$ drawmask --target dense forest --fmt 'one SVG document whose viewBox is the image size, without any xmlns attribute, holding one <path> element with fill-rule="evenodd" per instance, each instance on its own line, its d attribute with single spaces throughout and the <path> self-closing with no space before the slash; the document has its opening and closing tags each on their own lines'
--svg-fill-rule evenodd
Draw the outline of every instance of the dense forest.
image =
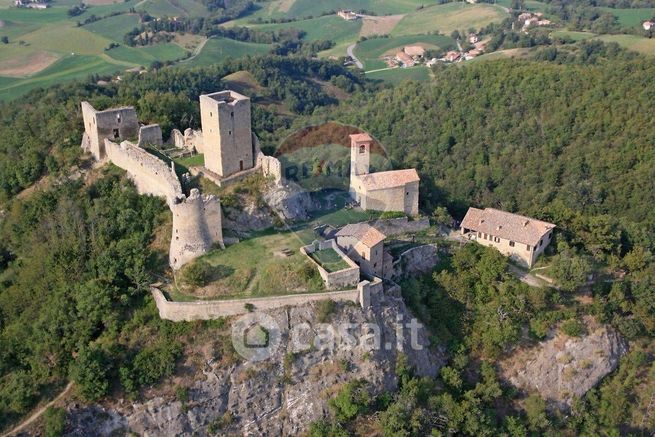
<svg viewBox="0 0 655 437">
<path fill-rule="evenodd" d="M 655 144 L 655 87 L 655 62 L 636 58 L 613 47 L 584 42 L 574 50 L 555 46 L 539 51 L 531 61 L 505 60 L 435 69 L 432 82 L 406 82 L 394 88 L 371 84 L 335 63 L 273 56 L 233 61 L 188 71 L 168 67 L 145 75 L 127 75 L 122 82 L 100 86 L 93 80 L 33 92 L 18 102 L 0 105 L 0 343 L 0 428 L 23 416 L 38 400 L 73 379 L 82 397 L 93 401 L 117 390 L 130 395 L 172 373 L 186 341 L 205 324 L 176 324 L 159 321 L 146 287 L 164 266 L 153 240 L 169 218 L 161 201 L 141 196 L 120 174 L 108 169 L 85 182 L 69 180 L 46 191 L 16 199 L 15 195 L 47 175 L 69 176 L 71 167 L 80 163 L 81 118 L 78 101 L 87 100 L 101 108 L 131 103 L 143 121 L 160 123 L 166 135 L 173 128 L 198 127 L 197 95 L 222 88 L 225 75 L 246 69 L 258 81 L 260 97 L 286 106 L 285 114 L 254 105 L 253 128 L 269 151 L 287 134 L 308 124 L 335 120 L 363 128 L 379 139 L 398 168 L 417 167 L 421 177 L 421 209 L 426 213 L 441 211 L 460 219 L 468 206 L 493 206 L 546 219 L 559 225 L 549 258 L 561 290 L 532 290 L 508 274 L 508 261 L 493 251 L 470 245 L 446 257 L 433 274 L 403 283 L 404 300 L 429 328 L 436 341 L 448 348 L 452 359 L 436 380 L 418 378 L 402 362 L 397 371 L 401 381 L 399 393 L 369 398 L 364 380 L 351 383 L 331 401 L 332 417 L 311 427 L 310 436 L 349 436 L 373 414 L 386 435 L 426 435 L 432 432 L 471 435 L 581 434 L 614 435 L 642 430 L 626 426 L 636 407 L 634 389 L 653 376 L 652 337 L 655 333 L 655 235 Z M 492 363 L 521 339 L 524 328 L 534 342 L 559 323 L 575 324 L 583 314 L 612 325 L 634 345 L 615 374 L 576 403 L 569 415 L 549 411 L 540 396 L 523 396 L 499 381 Z M 610 277 L 622 270 L 622 281 L 599 282 L 592 287 L 593 305 L 577 305 L 573 293 L 594 270 Z M 351 95 L 340 103 L 319 84 L 325 81 Z M 498 304 L 513 309 L 505 319 L 494 317 Z"/>
</svg>

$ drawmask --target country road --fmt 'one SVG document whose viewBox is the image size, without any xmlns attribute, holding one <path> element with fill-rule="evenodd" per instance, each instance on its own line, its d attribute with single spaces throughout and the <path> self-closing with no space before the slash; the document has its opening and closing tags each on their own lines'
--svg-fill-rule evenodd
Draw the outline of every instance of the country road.
<svg viewBox="0 0 655 437">
<path fill-rule="evenodd" d="M 11 430 L 2 435 L 1 437 L 9 437 L 17 434 L 23 430 L 28 426 L 40 418 L 41 416 L 46 410 L 48 408 L 61 399 L 70 392 L 73 386 L 73 382 L 70 382 L 60 394 L 52 400 L 42 407 L 36 411 L 28 418 L 18 425 Z"/>
<path fill-rule="evenodd" d="M 347 54 L 354 60 L 355 64 L 358 68 L 363 69 L 364 67 L 363 63 L 355 56 L 354 51 L 355 48 L 357 44 L 355 43 L 347 47 Z"/>
</svg>

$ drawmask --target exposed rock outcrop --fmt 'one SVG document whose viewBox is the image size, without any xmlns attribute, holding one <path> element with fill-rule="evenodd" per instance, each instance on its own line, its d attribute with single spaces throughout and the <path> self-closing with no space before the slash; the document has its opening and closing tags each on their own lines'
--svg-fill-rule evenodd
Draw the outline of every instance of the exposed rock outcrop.
<svg viewBox="0 0 655 437">
<path fill-rule="evenodd" d="M 328 400 L 337 392 L 343 383 L 364 377 L 372 394 L 396 389 L 398 383 L 395 370 L 400 351 L 406 355 L 409 363 L 415 367 L 418 374 L 435 376 L 444 362 L 443 352 L 434 348 L 428 349 L 427 333 L 420 326 L 417 338 L 419 344 L 424 346 L 420 351 L 412 348 L 409 328 L 405 327 L 399 337 L 396 320 L 408 323 L 411 317 L 401 300 L 387 297 L 387 305 L 377 305 L 365 311 L 354 305 L 340 304 L 328 325 L 320 324 L 314 305 L 306 305 L 272 311 L 268 313 L 280 326 L 282 343 L 270 359 L 256 363 L 243 361 L 223 368 L 215 364 L 196 370 L 195 383 L 189 388 L 189 400 L 184 406 L 177 400 L 158 396 L 144 402 L 109 408 L 90 422 L 89 416 L 93 410 L 88 408 L 71 408 L 68 418 L 75 430 L 97 430 L 114 428 L 119 424 L 124 424 L 125 429 L 140 435 L 205 435 L 209 425 L 229 411 L 233 419 L 230 424 L 221 429 L 221 434 L 255 435 L 260 436 L 296 435 L 306 430 L 309 424 L 324 417 L 328 412 Z M 354 347 L 308 347 L 318 332 L 325 332 L 326 325 L 338 332 L 347 323 L 354 324 L 351 332 L 359 343 Z M 370 324 L 378 325 L 380 329 L 381 348 L 367 352 L 367 347 L 362 344 L 362 332 L 371 333 Z M 295 337 L 300 340 L 294 344 L 289 341 L 293 328 L 305 323 L 310 327 Z M 84 428 L 78 424 L 84 420 Z M 79 431 L 74 435 L 85 435 Z"/>
<path fill-rule="evenodd" d="M 312 207 L 312 202 L 311 197 L 308 192 L 302 189 L 299 185 L 290 182 L 283 185 L 274 185 L 264 193 L 264 199 L 271 209 L 277 213 L 285 220 L 291 222 L 305 220 L 309 218 L 309 212 Z"/>
<path fill-rule="evenodd" d="M 517 352 L 500 364 L 501 369 L 506 379 L 516 386 L 528 390 L 536 390 L 546 399 L 553 402 L 558 406 L 564 408 L 576 397 L 581 397 L 617 367 L 620 357 L 628 351 L 627 343 L 618 333 L 608 326 L 597 324 L 592 318 L 586 318 L 587 334 L 580 337 L 569 337 L 560 332 L 533 348 Z"/>
</svg>

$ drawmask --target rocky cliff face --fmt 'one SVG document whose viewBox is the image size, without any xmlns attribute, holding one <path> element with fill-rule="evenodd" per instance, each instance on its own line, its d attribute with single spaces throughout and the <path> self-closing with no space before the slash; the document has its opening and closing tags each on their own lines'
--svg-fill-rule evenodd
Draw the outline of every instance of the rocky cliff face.
<svg viewBox="0 0 655 437">
<path fill-rule="evenodd" d="M 420 375 L 435 376 L 444 362 L 444 353 L 436 347 L 428 348 L 427 334 L 421 326 L 415 339 L 421 350 L 412 346 L 410 329 L 405 325 L 412 318 L 401 299 L 386 296 L 387 301 L 365 310 L 350 304 L 339 304 L 329 323 L 321 324 L 315 306 L 308 305 L 272 311 L 268 313 L 280 327 L 282 341 L 279 347 L 269 359 L 257 363 L 243 360 L 225 367 L 214 364 L 195 369 L 195 381 L 189 390 L 189 399 L 184 405 L 177 399 L 160 396 L 134 403 L 125 402 L 110 408 L 98 406 L 74 406 L 69 408 L 69 420 L 74 429 L 69 435 L 106 435 L 118 431 L 130 431 L 146 436 L 162 435 L 173 436 L 207 435 L 210 430 L 216 430 L 217 421 L 222 423 L 221 435 L 232 434 L 266 436 L 295 435 L 306 430 L 310 423 L 328 415 L 328 400 L 337 393 L 343 384 L 354 379 L 364 378 L 372 395 L 397 388 L 396 365 L 401 351 Z M 345 326 L 350 326 L 356 345 L 350 348 L 342 336 L 336 335 L 336 347 L 324 347 L 327 331 L 340 332 Z M 378 337 L 382 347 L 370 349 Z M 300 331 L 294 329 L 302 324 L 306 329 Z M 380 336 L 369 335 L 379 329 Z M 301 340 L 293 344 L 291 337 Z"/>
<path fill-rule="evenodd" d="M 536 390 L 546 399 L 563 408 L 567 407 L 575 397 L 581 397 L 605 376 L 617 368 L 620 357 L 628 351 L 627 342 L 611 327 L 597 324 L 593 319 L 587 318 L 585 322 L 587 329 L 587 334 L 580 337 L 569 337 L 560 332 L 556 332 L 547 340 L 530 349 L 517 352 L 500 364 L 504 377 L 517 387 L 529 390 Z"/>
<path fill-rule="evenodd" d="M 287 182 L 283 185 L 277 185 L 270 188 L 264 195 L 264 199 L 270 208 L 276 212 L 283 219 L 290 222 L 305 220 L 309 218 L 308 212 L 312 209 L 311 197 L 308 192 L 304 190 L 298 185 L 291 182 Z"/>
</svg>

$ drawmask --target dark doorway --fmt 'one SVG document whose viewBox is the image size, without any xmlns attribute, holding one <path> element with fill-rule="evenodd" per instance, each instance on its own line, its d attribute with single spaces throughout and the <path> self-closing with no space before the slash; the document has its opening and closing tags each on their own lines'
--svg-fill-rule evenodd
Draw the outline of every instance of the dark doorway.
<svg viewBox="0 0 655 437">
<path fill-rule="evenodd" d="M 113 129 L 113 133 L 114 139 L 118 139 L 120 135 L 119 134 L 119 129 Z"/>
<path fill-rule="evenodd" d="M 243 160 L 240 160 L 240 171 L 243 171 L 244 169 Z"/>
</svg>

